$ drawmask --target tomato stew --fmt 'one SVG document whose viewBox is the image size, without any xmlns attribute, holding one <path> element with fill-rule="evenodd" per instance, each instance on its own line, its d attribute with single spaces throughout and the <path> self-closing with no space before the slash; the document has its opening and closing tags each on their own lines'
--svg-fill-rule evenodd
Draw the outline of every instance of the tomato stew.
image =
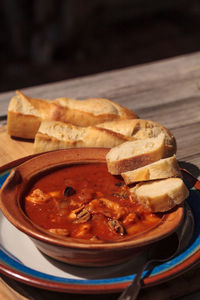
<svg viewBox="0 0 200 300">
<path fill-rule="evenodd" d="M 42 177 L 35 182 L 25 197 L 25 211 L 29 218 L 36 224 L 54 234 L 65 237 L 69 236 L 74 238 L 90 240 L 92 242 L 111 242 L 118 241 L 123 239 L 145 231 L 157 225 L 161 219 L 161 215 L 153 214 L 135 201 L 129 194 L 128 188 L 121 177 L 111 175 L 108 171 L 105 163 L 92 163 L 91 164 L 71 165 L 61 169 L 56 170 Z"/>
</svg>

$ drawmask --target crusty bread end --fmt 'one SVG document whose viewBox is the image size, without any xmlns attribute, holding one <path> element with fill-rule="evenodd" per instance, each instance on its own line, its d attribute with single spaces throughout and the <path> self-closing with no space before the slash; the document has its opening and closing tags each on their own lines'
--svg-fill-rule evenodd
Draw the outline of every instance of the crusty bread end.
<svg viewBox="0 0 200 300">
<path fill-rule="evenodd" d="M 34 99 L 26 96 L 22 93 L 20 91 L 16 91 L 16 95 L 11 99 L 8 108 L 7 127 L 7 131 L 10 136 L 18 137 L 28 139 L 34 139 L 35 135 L 39 128 L 41 123 L 42 119 L 49 115 L 49 101 L 38 99 Z"/>
</svg>

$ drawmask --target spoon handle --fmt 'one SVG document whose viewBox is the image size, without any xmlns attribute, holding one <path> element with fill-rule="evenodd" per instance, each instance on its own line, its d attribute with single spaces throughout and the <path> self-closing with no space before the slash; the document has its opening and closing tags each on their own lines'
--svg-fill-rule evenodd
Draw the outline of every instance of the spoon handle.
<svg viewBox="0 0 200 300">
<path fill-rule="evenodd" d="M 122 293 L 118 299 L 119 300 L 135 300 L 137 297 L 141 288 L 142 279 L 142 275 L 144 271 L 150 264 L 154 262 L 154 260 L 150 260 L 148 261 L 142 265 L 141 266 L 137 272 L 136 276 L 135 277 L 131 283 Z"/>
<path fill-rule="evenodd" d="M 181 170 L 183 175 L 183 179 L 184 177 L 192 186 L 193 187 L 197 190 L 200 191 L 200 181 L 196 178 L 188 171 L 186 169 L 182 168 Z"/>
</svg>

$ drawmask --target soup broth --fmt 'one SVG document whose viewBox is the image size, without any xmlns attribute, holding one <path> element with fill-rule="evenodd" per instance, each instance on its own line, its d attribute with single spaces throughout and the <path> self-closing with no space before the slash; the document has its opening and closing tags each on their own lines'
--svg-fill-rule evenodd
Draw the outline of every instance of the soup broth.
<svg viewBox="0 0 200 300">
<path fill-rule="evenodd" d="M 39 179 L 33 185 L 25 197 L 25 211 L 28 216 L 34 223 L 53 234 L 61 236 L 64 238 L 69 237 L 86 240 L 93 242 L 113 242 L 122 240 L 143 232 L 157 225 L 163 216 L 152 213 L 141 205 L 129 194 L 129 190 L 121 177 L 111 175 L 108 171 L 106 164 L 102 163 L 82 164 L 72 165 L 59 169 L 48 174 Z"/>
</svg>

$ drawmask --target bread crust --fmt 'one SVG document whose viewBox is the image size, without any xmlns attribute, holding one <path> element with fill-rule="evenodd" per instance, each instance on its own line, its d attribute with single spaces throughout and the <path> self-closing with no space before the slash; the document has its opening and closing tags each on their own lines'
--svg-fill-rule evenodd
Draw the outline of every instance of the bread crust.
<svg viewBox="0 0 200 300">
<path fill-rule="evenodd" d="M 33 139 L 35 138 L 35 134 L 38 130 L 40 126 L 41 122 L 41 118 L 33 115 L 25 115 L 20 113 L 9 111 L 8 110 L 7 123 L 7 131 L 10 136 L 13 136 L 28 139 Z"/>
<path fill-rule="evenodd" d="M 34 152 L 38 153 L 52 150 L 69 148 L 86 147 L 96 147 L 111 148 L 124 142 L 128 140 L 128 138 L 120 134 L 106 129 L 98 128 L 94 126 L 84 127 L 74 126 L 74 125 L 56 121 L 43 121 L 35 137 L 34 146 Z"/>
<path fill-rule="evenodd" d="M 145 166 L 143 167 L 139 167 L 138 169 L 126 172 L 121 174 L 126 184 L 129 185 L 136 182 L 152 180 L 161 179 L 172 177 L 182 177 L 181 173 L 176 157 L 176 155 L 171 156 L 173 157 L 166 158 Z"/>
<path fill-rule="evenodd" d="M 79 100 L 68 98 L 60 98 L 52 101 L 51 105 L 50 120 L 55 120 L 73 124 L 74 125 L 85 127 L 94 125 L 111 120 L 130 119 L 134 118 L 138 118 L 138 116 L 126 108 L 105 98 L 90 98 L 83 100 Z"/>
<path fill-rule="evenodd" d="M 106 158 L 108 169 L 109 172 L 114 175 L 118 175 L 125 172 L 139 168 L 152 163 L 161 159 L 164 155 L 164 135 L 162 134 L 155 138 L 151 138 L 145 139 L 141 141 L 132 141 L 126 142 L 121 145 L 117 146 L 113 148 L 107 153 Z"/>
<path fill-rule="evenodd" d="M 133 140 L 143 139 L 147 138 L 156 137 L 160 134 L 163 133 L 165 136 L 165 157 L 167 157 L 171 156 L 176 153 L 177 149 L 176 141 L 175 138 L 169 130 L 160 124 L 154 121 L 147 120 L 141 119 L 131 119 L 127 120 L 116 120 L 102 123 L 97 125 L 99 127 L 109 129 L 129 137 Z"/>
<path fill-rule="evenodd" d="M 35 135 L 38 129 L 38 124 L 43 120 L 55 120 L 80 126 L 91 126 L 108 120 L 133 118 L 137 118 L 137 115 L 126 108 L 108 99 L 99 98 L 80 100 L 68 98 L 59 98 L 51 101 L 47 100 L 28 97 L 17 90 L 17 95 L 12 98 L 9 104 L 8 111 L 9 116 L 8 121 L 9 135 L 24 138 L 34 138 Z M 24 128 L 24 119 L 26 119 L 26 128 Z"/>
</svg>

